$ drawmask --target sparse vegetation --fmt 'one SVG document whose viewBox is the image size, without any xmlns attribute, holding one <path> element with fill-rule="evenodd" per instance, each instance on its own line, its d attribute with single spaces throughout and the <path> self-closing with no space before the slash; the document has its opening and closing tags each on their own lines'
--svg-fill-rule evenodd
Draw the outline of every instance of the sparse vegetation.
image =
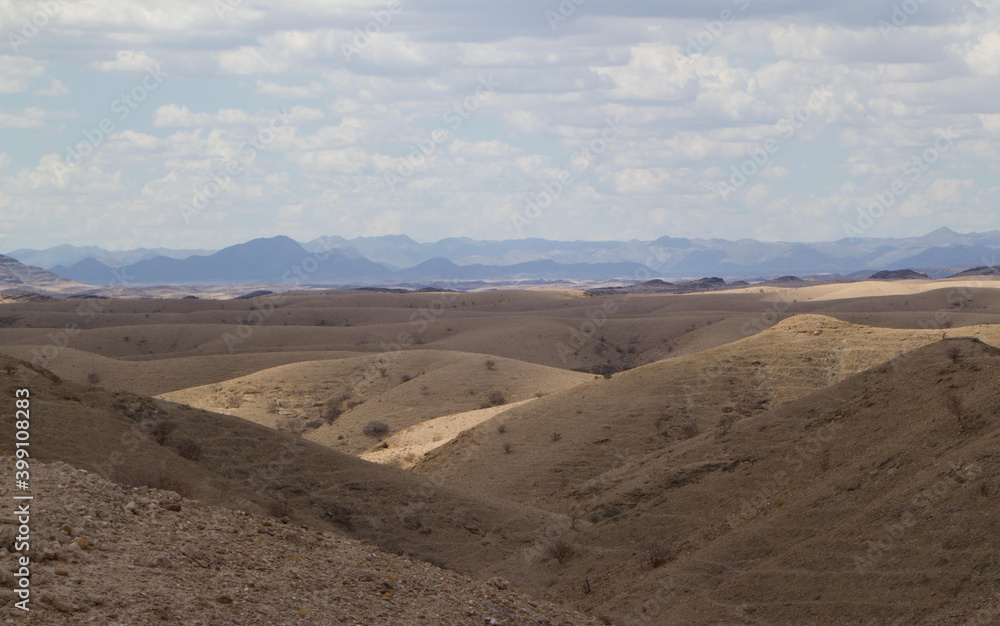
<svg viewBox="0 0 1000 626">
<path fill-rule="evenodd" d="M 662 544 L 655 542 L 651 542 L 644 545 L 642 551 L 645 558 L 654 569 L 663 565 L 670 560 L 670 553 Z"/>
<path fill-rule="evenodd" d="M 502 423 L 497 425 L 497 432 L 502 434 L 506 432 L 507 428 L 506 424 Z"/>
<path fill-rule="evenodd" d="M 289 501 L 283 498 L 272 501 L 268 506 L 267 511 L 269 515 L 277 519 L 290 518 L 294 512 L 294 508 Z"/>
<path fill-rule="evenodd" d="M 961 361 L 963 354 L 961 348 L 957 346 L 950 346 L 946 351 L 946 355 L 948 359 L 957 364 Z"/>
<path fill-rule="evenodd" d="M 726 436 L 734 424 L 736 423 L 737 419 L 736 415 L 732 413 L 722 415 L 718 423 L 716 429 L 716 436 L 719 438 Z"/>
<path fill-rule="evenodd" d="M 562 436 L 561 434 L 557 432 L 553 432 L 550 437 L 551 441 L 556 442 L 560 440 L 561 440 Z"/>
<path fill-rule="evenodd" d="M 92 385 L 96 385 L 100 383 L 101 379 L 100 375 L 95 372 L 92 372 L 87 375 L 87 381 Z"/>
<path fill-rule="evenodd" d="M 505 442 L 502 447 L 505 453 L 510 454 L 513 452 L 513 445 L 509 442 Z"/>
<path fill-rule="evenodd" d="M 954 394 L 948 394 L 943 401 L 944 405 L 949 414 L 956 420 L 960 432 L 965 431 L 964 410 L 960 398 Z"/>
<path fill-rule="evenodd" d="M 194 461 L 200 460 L 202 454 L 202 450 L 199 444 L 189 437 L 183 437 L 174 443 L 174 447 L 180 456 L 189 460 Z"/>
<path fill-rule="evenodd" d="M 505 396 L 502 391 L 494 389 L 489 392 L 487 396 L 487 402 L 492 406 L 501 406 L 506 404 L 506 400 Z"/>
<path fill-rule="evenodd" d="M 389 425 L 381 421 L 374 420 L 367 423 L 363 428 L 362 433 L 366 436 L 380 440 L 384 439 L 390 431 Z"/>
<path fill-rule="evenodd" d="M 18 316 L 4 316 L 0 317 L 0 328 L 10 328 L 14 326 L 17 322 L 24 318 L 22 316 Z"/>
<path fill-rule="evenodd" d="M 167 440 L 176 428 L 176 424 L 168 420 L 159 420 L 151 425 L 149 428 L 150 435 L 156 443 L 162 446 L 166 444 Z"/>
<path fill-rule="evenodd" d="M 560 564 L 562 564 L 575 555 L 575 550 L 571 544 L 560 538 L 549 541 L 545 546 L 545 551 L 547 555 L 554 559 Z"/>
<path fill-rule="evenodd" d="M 487 359 L 485 362 L 485 366 L 487 370 L 492 371 L 496 370 L 496 363 L 495 361 L 491 359 Z"/>
</svg>

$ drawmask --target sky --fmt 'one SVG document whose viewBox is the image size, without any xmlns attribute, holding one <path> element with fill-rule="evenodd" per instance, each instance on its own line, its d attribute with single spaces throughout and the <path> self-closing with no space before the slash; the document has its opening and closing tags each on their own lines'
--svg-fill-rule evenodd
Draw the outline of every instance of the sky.
<svg viewBox="0 0 1000 626">
<path fill-rule="evenodd" d="M 943 226 L 962 232 L 1000 229 L 1000 0 L 660 0 L 375 0 L 311 2 L 299 0 L 0 0 L 0 251 L 70 244 L 120 249 L 155 247 L 216 249 L 257 237 L 284 234 L 303 241 L 330 234 L 346 237 L 405 234 L 423 242 L 458 236 L 481 239 L 648 240 L 662 236 L 797 241 L 921 235 Z"/>
</svg>

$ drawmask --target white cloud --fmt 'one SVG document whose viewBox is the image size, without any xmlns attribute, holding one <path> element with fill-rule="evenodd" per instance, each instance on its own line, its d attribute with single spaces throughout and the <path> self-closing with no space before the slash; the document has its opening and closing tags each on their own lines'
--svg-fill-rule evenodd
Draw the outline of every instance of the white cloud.
<svg viewBox="0 0 1000 626">
<path fill-rule="evenodd" d="M 38 96 L 61 97 L 69 95 L 69 90 L 61 81 L 53 78 L 47 88 L 33 91 L 32 94 Z"/>
<path fill-rule="evenodd" d="M 319 81 L 312 81 L 307 85 L 283 85 L 268 81 L 258 79 L 256 82 L 256 89 L 258 93 L 288 98 L 311 98 L 320 96 L 326 91 Z"/>
<path fill-rule="evenodd" d="M 158 62 L 142 51 L 122 50 L 117 50 L 114 61 L 105 61 L 95 62 L 91 65 L 103 71 L 112 72 L 136 72 L 145 71 L 150 68 L 158 66 Z"/>
<path fill-rule="evenodd" d="M 27 91 L 31 80 L 43 75 L 45 71 L 44 64 L 31 58 L 5 55 L 0 55 L 0 94 L 11 94 Z"/>
</svg>

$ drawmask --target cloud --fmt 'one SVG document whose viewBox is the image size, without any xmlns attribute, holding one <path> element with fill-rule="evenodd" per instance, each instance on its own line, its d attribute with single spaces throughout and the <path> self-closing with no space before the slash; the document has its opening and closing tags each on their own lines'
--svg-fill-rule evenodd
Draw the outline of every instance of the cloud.
<svg viewBox="0 0 1000 626">
<path fill-rule="evenodd" d="M 95 62 L 91 65 L 103 71 L 110 72 L 138 72 L 145 71 L 149 68 L 158 66 L 158 62 L 142 51 L 122 50 L 117 50 L 114 61 L 107 61 Z"/>
<path fill-rule="evenodd" d="M 60 80 L 53 78 L 47 88 L 34 90 L 31 95 L 54 97 L 63 97 L 69 95 L 69 90 Z"/>
<path fill-rule="evenodd" d="M 319 81 L 312 81 L 307 85 L 283 85 L 268 81 L 258 79 L 256 82 L 256 89 L 258 93 L 276 96 L 286 98 L 300 98 L 298 99 L 318 97 L 326 91 Z"/>
<path fill-rule="evenodd" d="M 36 60 L 24 57 L 4 55 L 0 55 L 0 94 L 12 94 L 27 91 L 32 79 L 42 76 L 45 72 L 44 64 Z"/>
</svg>

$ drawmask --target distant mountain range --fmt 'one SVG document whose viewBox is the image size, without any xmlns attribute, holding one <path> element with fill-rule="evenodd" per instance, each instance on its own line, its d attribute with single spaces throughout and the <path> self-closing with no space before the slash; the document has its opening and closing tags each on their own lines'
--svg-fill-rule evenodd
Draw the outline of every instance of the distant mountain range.
<svg viewBox="0 0 1000 626">
<path fill-rule="evenodd" d="M 913 269 L 938 279 L 972 268 L 988 268 L 1000 264 L 1000 231 L 960 234 L 944 227 L 922 237 L 853 239 L 816 243 L 763 242 L 747 239 L 735 241 L 662 237 L 652 241 L 552 241 L 541 239 L 482 241 L 455 237 L 425 244 L 402 235 L 354 238 L 327 237 L 301 243 L 283 236 L 255 240 L 216 251 L 145 249 L 111 252 L 99 248 L 64 246 L 43 250 L 16 249 L 9 256 L 77 282 L 94 285 L 125 284 L 145 285 L 285 283 L 346 285 L 431 283 L 437 281 L 598 281 L 620 280 L 643 281 L 653 277 L 680 281 L 715 275 L 731 280 L 771 279 L 783 275 L 841 277 L 866 277 L 874 272 Z"/>
</svg>

